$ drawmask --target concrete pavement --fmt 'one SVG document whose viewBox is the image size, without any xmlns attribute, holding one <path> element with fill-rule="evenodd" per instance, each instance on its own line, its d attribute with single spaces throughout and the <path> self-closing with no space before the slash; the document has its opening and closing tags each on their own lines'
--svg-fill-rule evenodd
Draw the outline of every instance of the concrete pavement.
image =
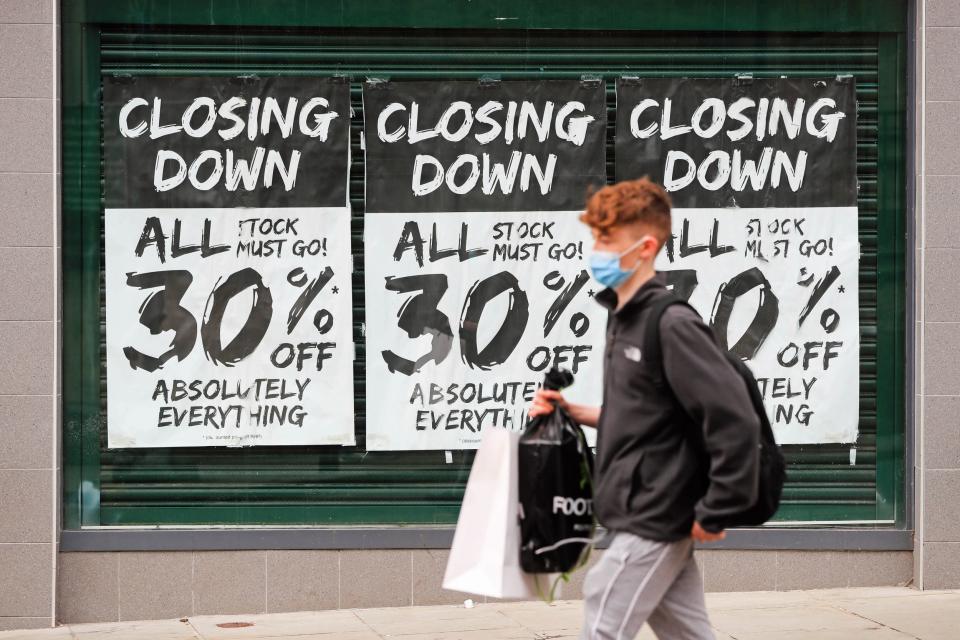
<svg viewBox="0 0 960 640">
<path fill-rule="evenodd" d="M 486 603 L 469 608 L 462 606 L 442 606 L 347 610 L 243 616 L 200 616 L 179 620 L 71 625 L 53 629 L 0 632 L 0 640 L 241 640 L 245 639 L 298 640 L 381 640 L 391 638 L 402 640 L 562 640 L 577 638 L 581 613 L 580 601 L 561 601 L 549 606 L 539 602 Z M 917 591 L 909 588 L 891 587 L 781 592 L 719 593 L 706 596 L 718 640 L 960 640 L 960 591 Z M 639 636 L 640 640 L 655 638 L 647 627 Z"/>
</svg>

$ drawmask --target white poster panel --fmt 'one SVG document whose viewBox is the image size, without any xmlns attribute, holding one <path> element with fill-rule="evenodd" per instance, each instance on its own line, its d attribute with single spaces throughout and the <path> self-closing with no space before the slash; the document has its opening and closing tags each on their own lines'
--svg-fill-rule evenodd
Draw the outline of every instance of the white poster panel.
<svg viewBox="0 0 960 640">
<path fill-rule="evenodd" d="M 572 370 L 576 383 L 565 393 L 571 401 L 599 404 L 601 396 L 603 342 L 607 311 L 591 298 L 600 288 L 589 277 L 586 259 L 592 242 L 588 228 L 578 221 L 579 211 L 528 212 L 418 213 L 414 224 L 409 214 L 383 213 L 367 214 L 366 252 L 368 424 L 367 449 L 470 449 L 479 446 L 483 429 L 498 427 L 519 432 L 525 425 L 527 408 L 546 371 L 555 365 Z"/>
<path fill-rule="evenodd" d="M 779 444 L 800 444 L 856 441 L 859 417 L 859 336 L 857 209 L 853 207 L 816 208 L 706 209 L 674 209 L 673 214 L 673 238 L 658 258 L 657 268 L 666 272 L 674 288 L 712 324 L 722 344 L 745 359 L 755 375 Z"/>
<path fill-rule="evenodd" d="M 603 82 L 587 80 L 396 82 L 369 81 L 364 87 L 366 186 L 365 232 L 366 446 L 368 450 L 445 450 L 478 448 L 484 429 L 524 429 L 527 408 L 547 372 L 554 366 L 571 370 L 576 382 L 565 392 L 571 400 L 599 404 L 601 396 L 603 344 L 607 313 L 592 297 L 599 289 L 588 274 L 591 233 L 578 219 L 588 193 L 604 184 L 606 103 Z"/>
<path fill-rule="evenodd" d="M 106 359 L 108 447 L 113 448 L 354 444 L 351 218 L 349 203 L 349 84 L 345 78 L 257 76 L 223 77 L 110 76 L 103 79 L 104 142 Z"/>
<path fill-rule="evenodd" d="M 616 179 L 632 179 L 646 175 L 665 186 L 673 203 L 673 235 L 656 265 L 666 271 L 677 295 L 689 301 L 713 327 L 722 346 L 745 361 L 755 374 L 778 444 L 856 443 L 858 434 L 860 395 L 860 339 L 856 81 L 850 76 L 827 78 L 621 78 L 617 84 Z"/>
<path fill-rule="evenodd" d="M 108 423 L 109 447 L 149 447 L 354 444 L 353 416 L 351 258 L 349 243 L 350 214 L 348 208 L 282 208 L 260 209 L 106 209 L 106 291 Z"/>
</svg>

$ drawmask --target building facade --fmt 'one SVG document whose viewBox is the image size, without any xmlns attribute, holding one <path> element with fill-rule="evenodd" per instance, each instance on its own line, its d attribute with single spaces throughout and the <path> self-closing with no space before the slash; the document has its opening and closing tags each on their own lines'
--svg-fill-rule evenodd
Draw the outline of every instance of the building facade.
<svg viewBox="0 0 960 640">
<path fill-rule="evenodd" d="M 697 279 L 674 281 L 675 291 L 711 289 L 704 312 L 714 320 L 735 274 L 696 260 L 738 258 L 737 269 L 762 274 L 730 308 L 779 306 L 769 327 L 729 309 L 722 326 L 732 349 L 754 363 L 790 467 L 781 513 L 767 527 L 731 531 L 726 540 L 697 551 L 708 591 L 773 590 L 908 584 L 929 590 L 960 585 L 960 538 L 951 525 L 960 511 L 960 433 L 953 418 L 960 406 L 960 288 L 953 274 L 960 259 L 960 225 L 954 221 L 960 185 L 960 90 L 952 75 L 960 10 L 947 0 L 863 2 L 616 3 L 588 14 L 575 2 L 527 2 L 508 9 L 477 3 L 227 3 L 0 0 L 0 341 L 0 574 L 0 630 L 77 622 L 463 602 L 440 585 L 477 439 L 462 413 L 441 413 L 428 398 L 458 382 L 456 403 L 512 392 L 499 419 L 516 428 L 528 380 L 538 380 L 549 359 L 583 366 L 582 386 L 597 382 L 588 360 L 591 311 L 550 307 L 557 295 L 577 296 L 576 271 L 542 275 L 518 257 L 506 270 L 517 277 L 488 294 L 521 297 L 529 271 L 547 288 L 529 296 L 530 327 L 552 317 L 539 342 L 514 341 L 530 357 L 513 370 L 478 337 L 482 307 L 455 274 L 497 237 L 533 211 L 562 228 L 589 185 L 660 170 L 667 152 L 690 158 L 691 172 L 672 169 L 678 232 L 668 260 Z M 422 273 L 391 270 L 416 258 L 449 277 L 455 308 L 438 305 L 457 355 L 438 354 L 429 324 L 396 323 L 425 287 Z M 515 103 L 528 135 L 517 148 L 507 139 L 458 132 L 490 102 Z M 264 429 L 223 446 L 201 432 L 235 405 Z M 485 158 L 524 152 L 514 172 L 528 187 L 512 195 L 483 169 Z M 770 105 L 785 95 L 780 128 L 729 115 L 736 98 Z M 268 256 L 244 243 L 287 237 L 290 252 L 261 269 L 264 280 L 233 281 Z M 703 103 L 750 130 L 735 151 L 733 127 L 681 119 Z M 129 279 L 131 274 L 172 273 L 177 264 L 194 288 L 173 301 L 170 280 Z M 411 372 L 441 372 L 410 387 L 397 384 L 404 357 L 427 351 Z M 770 138 L 770 166 L 789 198 L 750 172 L 762 165 L 764 134 Z M 409 168 L 429 155 L 438 173 L 421 173 L 420 193 L 408 195 Z M 470 153 L 477 163 L 474 192 L 451 165 Z M 265 111 L 230 119 L 223 105 L 234 96 Z M 239 231 L 233 253 L 216 230 L 225 220 Z M 256 316 L 268 297 L 278 318 L 257 330 Z M 770 244 L 745 248 L 753 219 Z M 453 106 L 443 130 L 429 101 Z M 197 414 L 189 414 L 190 379 L 200 380 Z M 734 201 L 712 197 L 734 189 L 722 175 L 742 178 Z M 261 405 L 231 400 L 231 389 L 246 389 Z M 397 213 L 423 232 L 390 227 Z M 507 334 L 515 305 L 499 310 Z M 749 150 L 760 164 L 735 166 Z M 536 190 L 556 171 L 558 187 Z M 492 231 L 476 220 L 499 215 Z M 736 233 L 712 219 L 739 221 Z M 580 575 L 564 595 L 578 598 Z"/>
</svg>

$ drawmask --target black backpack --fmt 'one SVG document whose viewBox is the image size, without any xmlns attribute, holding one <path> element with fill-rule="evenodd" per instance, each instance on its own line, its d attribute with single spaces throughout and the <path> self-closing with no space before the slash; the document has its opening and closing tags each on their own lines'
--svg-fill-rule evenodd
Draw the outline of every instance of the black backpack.
<svg viewBox="0 0 960 640">
<path fill-rule="evenodd" d="M 746 384 L 753 407 L 759 419 L 761 431 L 759 441 L 759 477 L 757 501 L 752 507 L 729 517 L 723 524 L 725 528 L 762 525 L 774 516 L 778 509 L 786 476 L 786 465 L 785 460 L 776 442 L 755 377 L 747 365 L 736 356 L 725 350 L 725 355 Z M 672 394 L 668 383 L 662 373 L 662 358 L 660 336 L 660 321 L 664 312 L 669 306 L 677 304 L 693 308 L 682 300 L 671 294 L 653 303 L 647 323 L 644 339 L 644 356 L 648 363 L 655 368 L 654 375 L 659 385 L 666 391 Z"/>
</svg>

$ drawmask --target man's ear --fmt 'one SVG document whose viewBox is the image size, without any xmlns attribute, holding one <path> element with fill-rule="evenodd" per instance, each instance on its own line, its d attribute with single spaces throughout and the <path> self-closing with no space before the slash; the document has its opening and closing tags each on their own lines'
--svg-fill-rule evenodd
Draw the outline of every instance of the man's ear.
<svg viewBox="0 0 960 640">
<path fill-rule="evenodd" d="M 643 240 L 640 249 L 642 259 L 647 260 L 653 260 L 657 255 L 662 245 L 656 237 L 652 235 L 647 235 Z"/>
</svg>

